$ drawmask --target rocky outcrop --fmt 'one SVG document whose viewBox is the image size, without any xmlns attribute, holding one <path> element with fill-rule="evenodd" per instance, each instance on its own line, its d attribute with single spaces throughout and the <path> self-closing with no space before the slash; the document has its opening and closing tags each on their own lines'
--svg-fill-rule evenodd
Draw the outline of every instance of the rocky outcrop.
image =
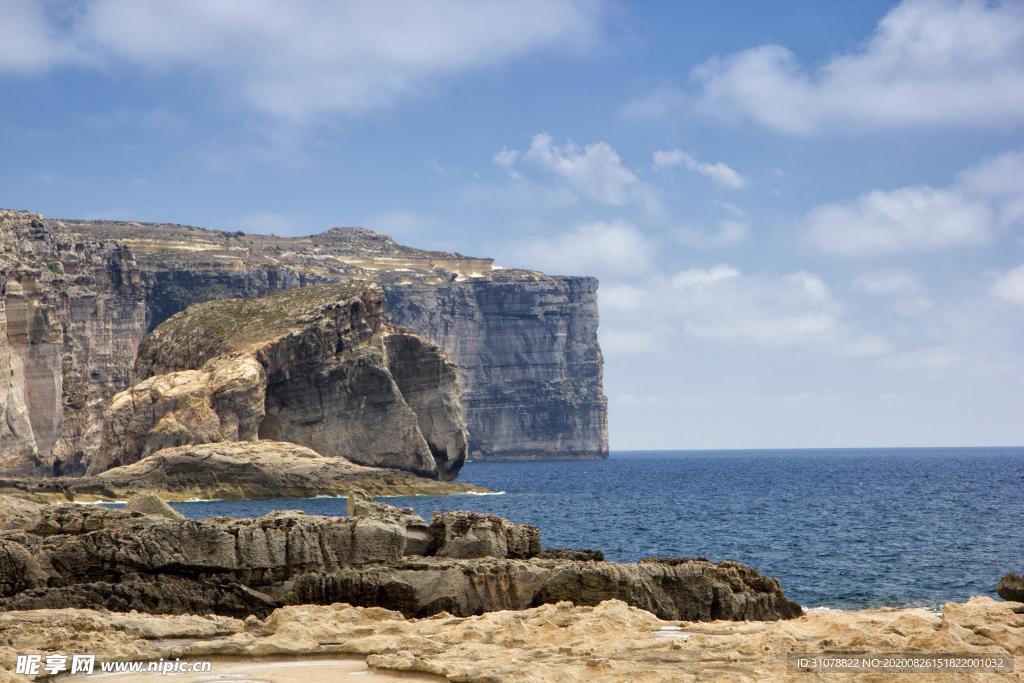
<svg viewBox="0 0 1024 683">
<path fill-rule="evenodd" d="M 154 376 L 114 396 L 104 416 L 104 438 L 98 451 L 86 459 L 89 474 L 97 474 L 113 467 L 128 464 L 167 448 L 225 441 L 256 440 L 265 412 L 266 372 L 252 356 L 235 354 L 216 357 L 197 370 L 185 370 Z"/>
<path fill-rule="evenodd" d="M 288 290 L 253 299 L 213 301 L 197 305 L 171 318 L 143 340 L 136 365 L 137 376 L 148 378 L 114 397 L 105 417 L 104 439 L 97 454 L 87 461 L 91 475 L 136 461 L 165 448 L 218 442 L 264 439 L 302 444 L 325 456 L 340 457 L 365 465 L 393 468 L 444 480 L 454 479 L 466 458 L 467 440 L 456 368 L 433 343 L 384 324 L 381 315 L 383 295 L 377 286 L 366 282 Z"/>
<path fill-rule="evenodd" d="M 300 664 L 305 673 L 343 656 L 358 655 L 377 670 L 434 675 L 447 680 L 504 683 L 559 683 L 570 681 L 673 683 L 714 680 L 741 681 L 814 680 L 815 673 L 794 668 L 790 658 L 821 653 L 955 653 L 960 657 L 1003 660 L 1014 667 L 968 671 L 842 674 L 850 680 L 918 681 L 935 679 L 965 681 L 1022 680 L 1021 664 L 1024 659 L 1024 618 L 1007 604 L 978 596 L 965 603 L 947 603 L 939 616 L 922 609 L 814 610 L 796 619 L 753 623 L 666 621 L 616 600 L 589 607 L 560 603 L 462 618 L 446 615 L 411 620 L 394 611 L 337 604 L 328 606 L 304 605 L 279 608 L 264 619 L 236 619 L 214 616 L 161 616 L 78 609 L 0 613 L 0 677 L 13 669 L 18 653 L 95 652 L 98 663 L 117 660 L 215 660 L 214 672 L 251 680 L 269 679 L 272 669 L 261 675 L 261 662 Z M 231 660 L 249 663 L 243 670 L 229 668 Z"/>
<path fill-rule="evenodd" d="M 434 542 L 434 554 L 440 557 L 471 558 L 491 557 L 502 558 L 528 558 L 537 556 L 541 552 L 540 530 L 535 527 L 513 523 L 497 515 L 463 511 L 455 511 L 447 513 L 434 513 L 430 527 Z"/>
<path fill-rule="evenodd" d="M 798 616 L 800 607 L 786 599 L 777 582 L 739 564 L 689 560 L 627 564 L 540 558 L 538 530 L 493 517 L 462 512 L 439 516 L 429 525 L 409 510 L 391 508 L 354 493 L 347 518 L 312 516 L 296 512 L 277 512 L 253 519 L 175 520 L 167 516 L 72 505 L 45 505 L 0 534 L 0 539 L 14 547 L 0 576 L 9 588 L 0 601 L 0 610 L 114 605 L 153 612 L 208 611 L 226 615 L 265 614 L 280 604 L 345 602 L 394 609 L 411 616 L 425 616 L 445 611 L 457 616 L 528 607 L 570 599 L 589 606 L 614 597 L 668 619 L 774 619 Z M 28 566 L 40 568 L 26 580 Z M 481 556 L 489 548 L 497 556 Z"/>
<path fill-rule="evenodd" d="M 1024 603 L 1024 575 L 1013 573 L 1006 573 L 999 581 L 996 589 L 997 594 L 1005 600 Z"/>
<path fill-rule="evenodd" d="M 251 442 L 224 442 L 164 449 L 137 462 L 105 471 L 95 476 L 0 479 L 0 529 L 6 516 L 30 514 L 32 503 L 26 497 L 42 501 L 119 501 L 146 493 L 171 501 L 326 496 L 343 496 L 356 487 L 376 495 L 439 495 L 486 491 L 474 485 L 423 478 L 394 469 L 359 466 L 343 458 L 322 456 L 307 448 L 295 444 L 262 440 Z"/>
</svg>

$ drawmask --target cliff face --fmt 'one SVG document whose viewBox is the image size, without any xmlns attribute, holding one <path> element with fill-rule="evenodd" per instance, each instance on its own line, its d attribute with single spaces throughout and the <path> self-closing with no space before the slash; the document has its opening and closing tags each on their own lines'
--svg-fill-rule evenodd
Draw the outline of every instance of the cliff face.
<svg viewBox="0 0 1024 683">
<path fill-rule="evenodd" d="M 387 310 L 398 322 L 438 342 L 459 365 L 465 387 L 467 422 L 470 426 L 470 449 L 473 459 L 552 459 L 599 458 L 607 456 L 607 407 L 602 387 L 602 356 L 597 340 L 597 282 L 595 278 L 555 277 L 498 270 L 488 276 L 439 284 L 418 281 L 387 287 Z"/>
<path fill-rule="evenodd" d="M 256 296 L 283 289 L 360 279 L 377 281 L 385 292 L 385 312 L 398 323 L 436 342 L 458 366 L 473 458 L 598 458 L 607 456 L 606 402 L 601 383 L 602 362 L 597 339 L 596 280 L 496 268 L 491 260 L 405 248 L 384 236 L 359 228 L 336 228 L 312 237 L 284 238 L 221 232 L 177 225 L 51 220 L 27 212 L 0 212 L 0 280 L 2 284 L 0 353 L 0 467 L 5 471 L 80 471 L 81 456 L 98 448 L 101 436 L 100 415 L 112 396 L 129 386 L 136 349 L 145 333 L 189 305 L 204 300 Z M 446 451 L 449 445 L 436 439 L 432 446 Z"/>
<path fill-rule="evenodd" d="M 119 244 L 81 238 L 56 228 L 35 213 L 0 211 L 0 467 L 6 473 L 47 473 L 78 470 L 82 456 L 98 445 L 102 411 L 114 393 L 128 385 L 130 365 L 146 325 L 146 288 L 131 250 Z"/>
</svg>

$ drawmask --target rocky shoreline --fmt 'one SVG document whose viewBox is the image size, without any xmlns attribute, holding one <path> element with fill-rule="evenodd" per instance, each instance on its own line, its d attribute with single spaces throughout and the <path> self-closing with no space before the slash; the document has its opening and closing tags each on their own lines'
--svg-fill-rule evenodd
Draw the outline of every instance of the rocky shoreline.
<svg viewBox="0 0 1024 683">
<path fill-rule="evenodd" d="M 1024 604 L 981 598 L 946 605 L 941 617 L 923 610 L 804 611 L 785 596 L 777 581 L 739 563 L 687 558 L 651 558 L 630 565 L 603 561 L 599 552 L 565 549 L 543 550 L 540 530 L 490 515 L 461 511 L 434 515 L 429 522 L 411 512 L 376 502 L 363 492 L 350 492 L 347 517 L 324 517 L 283 510 L 256 518 L 187 520 L 155 496 L 138 497 L 122 509 L 34 502 L 23 497 L 0 496 L 0 681 L 28 680 L 13 673 L 16 654 L 62 652 L 94 652 L 100 661 L 177 658 L 365 656 L 368 665 L 382 670 L 431 674 L 461 681 L 670 680 L 782 678 L 811 675 L 788 669 L 786 655 L 822 652 L 947 652 L 1013 656 L 1024 673 Z"/>
</svg>

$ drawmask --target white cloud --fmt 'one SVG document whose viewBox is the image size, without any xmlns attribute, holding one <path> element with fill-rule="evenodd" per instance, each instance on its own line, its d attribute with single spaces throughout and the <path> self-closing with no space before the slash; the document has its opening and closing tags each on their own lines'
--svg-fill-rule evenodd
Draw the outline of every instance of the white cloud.
<svg viewBox="0 0 1024 683">
<path fill-rule="evenodd" d="M 712 230 L 687 225 L 676 227 L 673 231 L 675 238 L 682 246 L 695 249 L 727 248 L 739 245 L 746 239 L 749 229 L 748 225 L 745 221 L 728 219 L 720 221 Z"/>
<path fill-rule="evenodd" d="M 669 168 L 681 165 L 691 171 L 704 176 L 721 185 L 732 188 L 742 188 L 746 186 L 747 182 L 745 178 L 731 167 L 721 162 L 710 163 L 700 162 L 692 155 L 680 149 L 654 151 L 653 161 L 655 168 Z"/>
<path fill-rule="evenodd" d="M 581 149 L 570 142 L 560 146 L 555 145 L 550 135 L 542 133 L 535 135 L 523 157 L 543 169 L 560 177 L 586 196 L 611 205 L 624 205 L 629 198 L 628 188 L 639 182 L 634 173 L 622 164 L 618 153 L 605 142 L 592 143 Z"/>
<path fill-rule="evenodd" d="M 854 289 L 874 295 L 886 295 L 920 291 L 923 287 L 916 275 L 908 271 L 888 269 L 866 272 L 855 277 L 852 282 Z"/>
<path fill-rule="evenodd" d="M 998 124 L 1018 124 L 1024 120 L 1024 5 L 1018 2 L 985 2 L 981 0 L 906 0 L 883 16 L 871 37 L 858 49 L 834 56 L 815 69 L 807 69 L 789 49 L 778 45 L 765 45 L 704 63 L 692 75 L 701 84 L 700 107 L 711 114 L 739 116 L 787 133 L 806 134 L 824 130 L 919 125 L 962 125 L 982 127 Z"/>
<path fill-rule="evenodd" d="M 993 236 L 1024 218 L 1024 152 L 1012 151 L 986 160 L 960 173 L 953 184 L 939 189 L 924 185 L 888 190 L 874 190 L 852 200 L 823 204 L 811 210 L 805 218 L 809 241 L 820 250 L 839 256 L 875 256 L 912 251 L 931 251 L 956 247 L 981 245 L 991 240 Z"/>
<path fill-rule="evenodd" d="M 509 257 L 503 257 L 503 261 L 521 264 L 525 267 L 558 274 L 597 275 L 608 273 L 626 273 L 633 274 L 647 270 L 653 259 L 653 245 L 634 225 L 623 221 L 597 222 L 581 224 L 568 233 L 550 237 L 540 237 L 525 240 L 509 248 Z"/>
<path fill-rule="evenodd" d="M 995 282 L 992 287 L 992 293 L 999 298 L 1009 302 L 1020 304 L 1024 304 L 1024 265 L 1021 265 L 1001 275 Z"/>
<path fill-rule="evenodd" d="M 851 283 L 853 289 L 876 297 L 886 297 L 890 299 L 893 310 L 900 315 L 917 316 L 925 313 L 933 307 L 933 303 L 927 292 L 927 289 L 915 274 L 909 271 L 893 269 L 882 269 L 863 273 L 855 277 Z"/>
<path fill-rule="evenodd" d="M 693 338 L 708 340 L 742 342 L 771 347 L 814 347 L 845 356 L 885 355 L 892 349 L 882 336 L 860 333 L 844 320 L 841 308 L 825 283 L 816 275 L 802 271 L 782 275 L 746 274 L 732 266 L 722 264 L 708 268 L 685 269 L 667 276 L 655 274 L 639 283 L 605 285 L 600 291 L 599 300 L 604 317 L 618 330 L 632 330 L 637 334 L 655 338 L 670 336 L 678 330 Z M 622 341 L 618 350 L 628 351 L 629 345 Z"/>
<path fill-rule="evenodd" d="M 46 13 L 44 4 L 35 0 L 5 0 L 2 6 L 2 19 L 0 23 L 0 72 L 30 73 L 44 70 L 58 64 L 80 62 L 83 57 L 68 37 L 59 35 Z"/>
<path fill-rule="evenodd" d="M 360 112 L 386 105 L 442 77 L 498 63 L 542 49 L 582 46 L 592 39 L 600 11 L 599 4 L 572 0 L 529 0 L 513 4 L 495 1 L 410 3 L 397 0 L 335 2 L 254 0 L 243 2 L 186 0 L 170 3 L 159 0 L 95 0 L 62 17 L 44 14 L 34 2 L 4 2 L 4 21 L 0 23 L 0 70 L 38 69 L 84 59 L 100 65 L 121 64 L 161 71 L 181 70 L 209 78 L 223 90 L 255 110 L 281 120 L 303 121 L 319 115 Z"/>
</svg>

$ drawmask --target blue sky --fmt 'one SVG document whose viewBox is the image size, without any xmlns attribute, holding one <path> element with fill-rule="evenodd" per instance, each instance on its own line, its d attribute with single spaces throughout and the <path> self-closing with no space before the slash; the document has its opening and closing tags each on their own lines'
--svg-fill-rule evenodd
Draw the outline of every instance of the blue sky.
<svg viewBox="0 0 1024 683">
<path fill-rule="evenodd" d="M 362 225 L 387 232 L 406 244 L 493 256 L 502 264 L 599 277 L 612 448 L 700 448 L 1024 444 L 1024 238 L 1024 4 L 992 2 L 539 2 L 118 2 L 51 3 L 4 0 L 0 4 L 0 145 L 0 206 L 36 210 L 50 216 L 155 220 L 279 234 L 310 234 L 337 225 Z"/>
</svg>

